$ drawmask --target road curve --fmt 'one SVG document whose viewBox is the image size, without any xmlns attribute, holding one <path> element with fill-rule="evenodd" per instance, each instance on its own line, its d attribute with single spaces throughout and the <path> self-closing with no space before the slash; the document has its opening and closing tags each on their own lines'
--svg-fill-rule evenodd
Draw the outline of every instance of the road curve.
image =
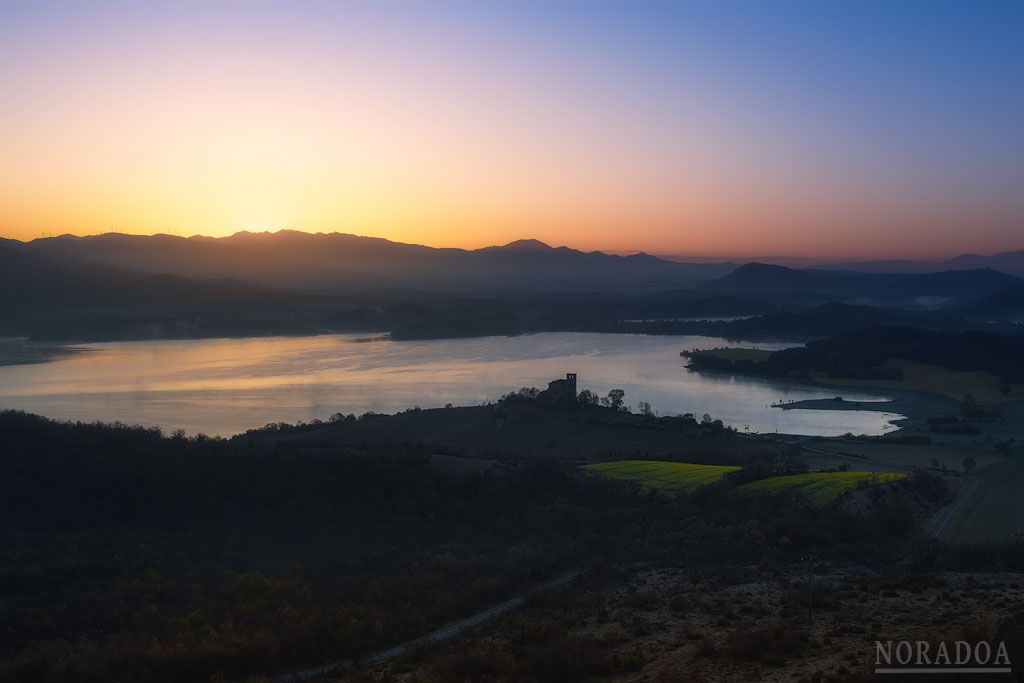
<svg viewBox="0 0 1024 683">
<path fill-rule="evenodd" d="M 938 513 L 930 524 L 930 534 L 938 540 L 950 540 L 948 536 L 952 523 L 965 508 L 969 500 L 973 498 L 980 484 L 980 479 L 965 474 L 966 484 L 961 487 L 955 499 Z"/>
<path fill-rule="evenodd" d="M 964 475 L 964 483 L 960 488 L 954 500 L 937 513 L 929 522 L 926 528 L 926 533 L 937 539 L 945 541 L 951 541 L 952 532 L 956 527 L 954 523 L 963 512 L 969 508 L 968 503 L 975 498 L 981 484 L 981 480 L 975 476 Z M 824 457 L 843 460 L 850 462 L 859 462 L 869 465 L 879 465 L 878 461 L 868 458 L 860 458 L 818 448 L 800 442 L 799 447 L 806 451 L 818 454 Z M 901 470 L 907 472 L 913 472 L 915 468 L 885 463 L 886 468 L 890 470 Z"/>
<path fill-rule="evenodd" d="M 451 638 L 461 632 L 479 625 L 517 608 L 524 604 L 526 600 L 534 595 L 564 587 L 578 578 L 582 572 L 572 571 L 542 584 L 527 592 L 488 609 L 456 622 L 413 640 L 359 658 L 359 665 L 376 664 L 388 661 L 431 643 Z M 271 679 L 272 683 L 289 683 L 350 669 L 355 665 L 355 660 L 350 658 L 331 662 L 297 672 L 275 676 Z"/>
<path fill-rule="evenodd" d="M 943 539 L 951 543 L 997 543 L 1020 539 L 1020 533 L 1024 526 L 1024 462 L 1019 456 L 999 458 L 973 472 L 972 477 L 978 479 L 977 487 L 964 493 L 970 497 L 952 511 L 949 523 L 940 529 Z M 943 520 L 936 520 L 935 527 Z M 949 508 L 961 502 L 957 500 Z"/>
</svg>

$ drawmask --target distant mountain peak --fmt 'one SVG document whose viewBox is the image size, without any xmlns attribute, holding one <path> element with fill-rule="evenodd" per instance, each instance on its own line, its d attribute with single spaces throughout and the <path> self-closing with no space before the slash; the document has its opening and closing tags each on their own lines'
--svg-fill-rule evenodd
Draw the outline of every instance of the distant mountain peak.
<svg viewBox="0 0 1024 683">
<path fill-rule="evenodd" d="M 554 248 L 540 240 L 532 239 L 520 239 L 508 243 L 500 247 L 502 250 L 539 252 L 548 251 Z"/>
<path fill-rule="evenodd" d="M 624 258 L 630 261 L 637 262 L 661 262 L 665 260 L 642 251 L 639 252 L 623 257 Z"/>
<path fill-rule="evenodd" d="M 736 269 L 734 272 L 751 273 L 771 273 L 798 272 L 794 269 L 784 266 L 753 261 L 745 264 Z"/>
</svg>

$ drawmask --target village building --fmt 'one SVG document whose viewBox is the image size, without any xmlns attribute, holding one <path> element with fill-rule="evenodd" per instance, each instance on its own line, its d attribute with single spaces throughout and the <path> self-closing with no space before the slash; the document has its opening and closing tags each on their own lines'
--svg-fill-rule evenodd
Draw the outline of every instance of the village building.
<svg viewBox="0 0 1024 683">
<path fill-rule="evenodd" d="M 552 381 L 548 383 L 548 388 L 540 393 L 539 398 L 546 402 L 554 404 L 568 404 L 575 403 L 577 396 L 577 373 L 567 373 L 566 378 Z"/>
</svg>

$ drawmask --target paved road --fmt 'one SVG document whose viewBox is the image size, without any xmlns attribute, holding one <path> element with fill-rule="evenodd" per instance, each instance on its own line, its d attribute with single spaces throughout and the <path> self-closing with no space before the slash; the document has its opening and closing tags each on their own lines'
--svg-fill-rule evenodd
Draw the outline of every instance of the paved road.
<svg viewBox="0 0 1024 683">
<path fill-rule="evenodd" d="M 952 532 L 956 527 L 955 523 L 960 515 L 966 510 L 981 485 L 981 481 L 976 477 L 965 475 L 965 482 L 960 488 L 956 497 L 931 520 L 926 530 L 931 535 L 937 539 L 947 541 L 951 540 Z"/>
<path fill-rule="evenodd" d="M 936 537 L 954 543 L 1008 542 L 1014 540 L 1014 534 L 1024 528 L 1024 458 L 1016 456 L 999 459 L 976 470 L 971 477 L 976 485 L 962 487 L 961 494 L 938 517 L 933 527 Z"/>
<path fill-rule="evenodd" d="M 987 483 L 977 477 L 965 475 L 963 482 L 955 498 L 935 515 L 926 526 L 926 533 L 940 540 L 952 541 L 961 527 L 965 518 L 975 511 L 973 504 L 979 492 L 986 489 Z M 899 470 L 912 473 L 915 468 L 879 462 L 871 459 L 847 456 L 800 443 L 799 446 L 804 450 L 822 455 L 831 460 L 842 460 L 848 462 L 861 462 L 864 469 L 871 469 L 877 466 L 883 466 L 887 470 Z"/>
<path fill-rule="evenodd" d="M 954 499 L 937 513 L 926 525 L 925 532 L 937 539 L 951 543 L 1008 542 L 1024 529 L 1024 457 L 1018 456 L 998 459 L 974 471 L 972 475 L 964 475 L 963 483 Z M 861 458 L 828 451 L 800 440 L 788 442 L 808 452 L 826 457 L 828 462 L 841 461 L 851 463 L 851 469 L 884 469 L 890 471 L 912 472 L 915 468 L 881 462 L 872 458 Z"/>
<path fill-rule="evenodd" d="M 988 483 L 974 476 L 965 475 L 963 482 L 955 498 L 935 515 L 926 525 L 925 532 L 937 539 L 952 542 L 957 535 L 964 536 L 957 533 L 964 525 L 964 520 L 975 512 L 974 502 L 979 496 L 979 491 L 985 491 Z M 841 460 L 846 462 L 861 463 L 861 469 L 875 469 L 880 466 L 889 471 L 913 472 L 915 468 L 885 463 L 872 459 L 845 455 L 811 446 L 804 443 L 798 443 L 803 450 L 822 455 L 829 460 Z M 991 511 L 984 516 L 992 517 Z"/>
<path fill-rule="evenodd" d="M 963 477 L 963 483 L 954 499 L 937 513 L 926 525 L 925 532 L 934 538 L 951 543 L 1005 542 L 1012 539 L 1014 533 L 1024 529 L 1024 458 L 1011 457 L 998 460 Z M 860 463 L 858 469 L 877 469 L 881 465 L 885 470 L 912 472 L 915 468 L 844 455 L 802 443 L 797 443 L 803 450 L 824 456 L 831 462 L 839 460 L 853 464 Z"/>
<path fill-rule="evenodd" d="M 536 587 L 528 592 L 421 637 L 371 654 L 358 660 L 360 665 L 377 664 L 391 660 L 434 642 L 450 638 L 466 630 L 482 624 L 523 605 L 527 599 L 537 594 L 565 587 L 579 577 L 580 571 L 569 572 Z M 353 658 L 331 662 L 293 673 L 276 676 L 271 679 L 273 683 L 290 683 L 350 669 L 356 664 Z"/>
</svg>

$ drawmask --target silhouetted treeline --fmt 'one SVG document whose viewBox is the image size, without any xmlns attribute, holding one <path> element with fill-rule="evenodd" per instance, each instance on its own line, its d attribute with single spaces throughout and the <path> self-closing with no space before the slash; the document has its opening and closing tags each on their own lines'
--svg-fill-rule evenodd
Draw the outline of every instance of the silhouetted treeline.
<svg viewBox="0 0 1024 683">
<path fill-rule="evenodd" d="M 904 326 L 874 326 L 775 352 L 765 360 L 740 359 L 735 361 L 708 353 L 695 352 L 688 354 L 692 366 L 697 369 L 728 370 L 775 376 L 800 376 L 812 371 L 820 371 L 832 377 L 875 379 L 900 379 L 899 369 L 885 366 L 887 359 L 901 359 L 963 371 L 986 371 L 999 377 L 1006 383 L 1024 382 L 1024 337 L 975 331 L 960 332 L 931 330 Z"/>
</svg>

